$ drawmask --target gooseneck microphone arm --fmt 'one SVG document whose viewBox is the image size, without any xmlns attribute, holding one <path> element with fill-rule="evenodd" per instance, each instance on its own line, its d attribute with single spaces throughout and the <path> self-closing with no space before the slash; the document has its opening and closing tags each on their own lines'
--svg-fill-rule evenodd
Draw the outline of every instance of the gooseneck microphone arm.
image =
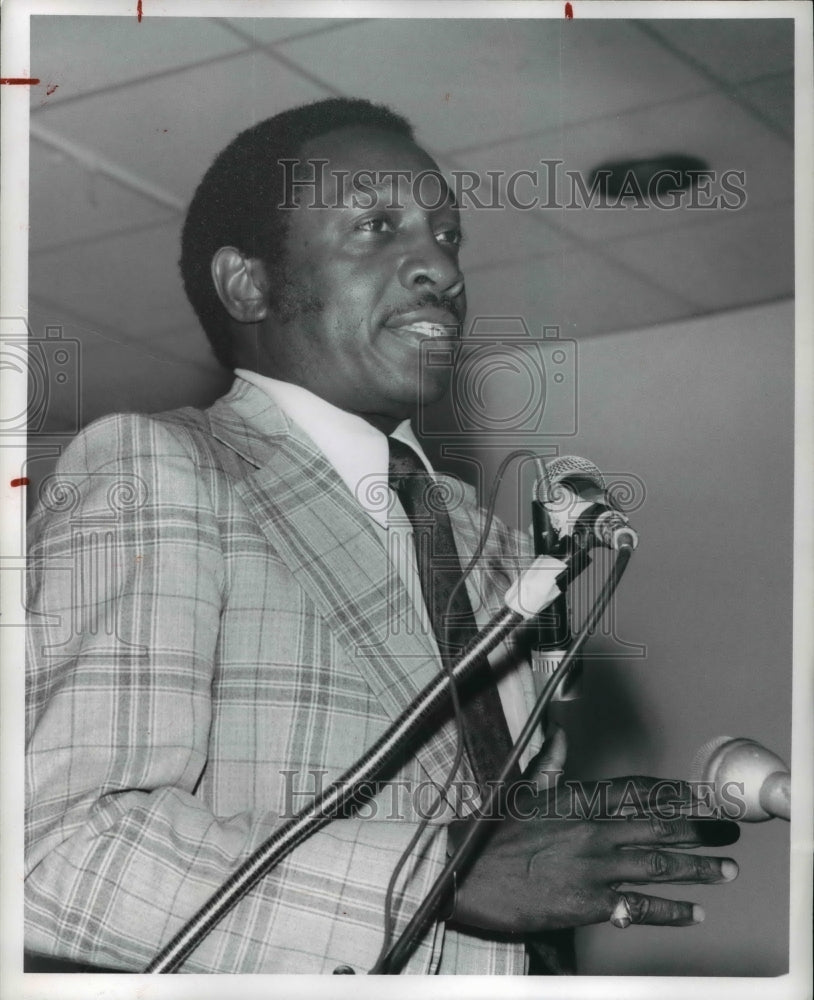
<svg viewBox="0 0 814 1000">
<path fill-rule="evenodd" d="M 175 971 L 213 928 L 268 872 L 310 836 L 342 813 L 372 781 L 418 737 L 426 735 L 428 720 L 446 704 L 451 681 L 463 681 L 506 636 L 541 610 L 583 568 L 579 557 L 568 563 L 544 556 L 538 558 L 516 581 L 506 596 L 506 604 L 465 648 L 450 672 L 441 674 L 432 680 L 386 731 L 350 769 L 329 785 L 305 808 L 275 831 L 223 884 L 182 928 L 145 969 L 145 973 L 170 973 Z"/>
</svg>

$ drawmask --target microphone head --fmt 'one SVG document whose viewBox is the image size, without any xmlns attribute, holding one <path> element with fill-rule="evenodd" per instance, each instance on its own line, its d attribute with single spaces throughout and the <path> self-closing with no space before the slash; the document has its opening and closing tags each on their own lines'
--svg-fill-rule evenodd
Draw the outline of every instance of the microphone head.
<svg viewBox="0 0 814 1000">
<path fill-rule="evenodd" d="M 768 812 L 764 807 L 766 803 L 764 785 L 768 789 L 773 783 L 777 784 L 777 775 L 788 775 L 788 767 L 779 757 L 760 744 L 750 739 L 720 736 L 712 739 L 700 747 L 694 758 L 690 774 L 691 781 L 712 785 L 716 804 L 734 819 L 750 822 L 766 820 L 773 815 L 782 813 Z"/>
<path fill-rule="evenodd" d="M 600 470 L 595 464 L 584 458 L 577 456 L 560 456 L 553 459 L 542 467 L 542 473 L 535 485 L 535 499 L 543 503 L 549 502 L 551 498 L 550 488 L 569 479 L 577 479 L 586 480 L 591 486 L 605 492 L 605 480 Z"/>
<path fill-rule="evenodd" d="M 711 739 L 701 746 L 694 756 L 690 770 L 690 780 L 696 782 L 711 781 L 715 771 L 713 763 L 716 759 L 717 751 L 726 744 L 732 742 L 733 738 L 727 735 L 723 735 Z"/>
</svg>

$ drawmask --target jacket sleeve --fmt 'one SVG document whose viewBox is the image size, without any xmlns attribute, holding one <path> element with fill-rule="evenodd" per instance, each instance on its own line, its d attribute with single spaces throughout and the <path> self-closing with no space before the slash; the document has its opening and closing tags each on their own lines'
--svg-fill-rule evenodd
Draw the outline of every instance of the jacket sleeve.
<svg viewBox="0 0 814 1000">
<path fill-rule="evenodd" d="M 203 476 L 196 475 L 194 459 L 166 424 L 143 416 L 106 417 L 79 436 L 64 455 L 29 526 L 26 793 L 26 946 L 35 952 L 130 971 L 140 971 L 237 867 L 281 822 L 269 811 L 216 816 L 195 793 L 206 765 L 212 710 L 211 694 L 225 573 L 219 531 Z M 391 871 L 416 830 L 414 823 L 343 818 L 327 825 L 272 871 L 221 921 L 183 965 L 183 972 L 330 972 L 341 963 L 363 973 L 372 965 L 382 942 L 384 894 Z M 444 827 L 431 827 L 396 893 L 396 932 L 406 922 L 440 870 L 445 848 Z M 405 971 L 419 973 L 434 971 L 444 926 L 429 930 Z"/>
</svg>

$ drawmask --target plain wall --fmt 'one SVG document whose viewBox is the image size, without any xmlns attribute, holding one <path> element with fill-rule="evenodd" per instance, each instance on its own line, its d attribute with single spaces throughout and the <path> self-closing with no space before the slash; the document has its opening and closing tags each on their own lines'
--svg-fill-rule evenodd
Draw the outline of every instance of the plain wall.
<svg viewBox="0 0 814 1000">
<path fill-rule="evenodd" d="M 539 439 L 538 446 L 556 443 L 561 453 L 587 456 L 607 473 L 637 475 L 645 487 L 642 505 L 630 515 L 642 539 L 614 600 L 615 636 L 597 634 L 588 649 L 605 656 L 586 661 L 581 699 L 563 707 L 571 741 L 569 773 L 585 777 L 637 774 L 687 778 L 696 748 L 720 734 L 756 738 L 788 761 L 790 755 L 794 365 L 793 303 L 786 301 L 683 322 L 586 339 L 578 343 L 578 429 L 574 438 Z M 582 974 L 716 975 L 772 976 L 787 971 L 788 897 L 788 823 L 778 820 L 743 826 L 740 843 L 717 853 L 732 853 L 742 869 L 737 881 L 724 886 L 665 889 L 664 894 L 701 902 L 706 911 L 706 922 L 694 928 L 634 928 L 623 933 L 607 924 L 578 932 Z M 507 479 L 500 501 L 500 512 L 510 520 L 529 505 Z M 496 452 L 482 452 L 488 480 L 496 467 Z"/>
</svg>

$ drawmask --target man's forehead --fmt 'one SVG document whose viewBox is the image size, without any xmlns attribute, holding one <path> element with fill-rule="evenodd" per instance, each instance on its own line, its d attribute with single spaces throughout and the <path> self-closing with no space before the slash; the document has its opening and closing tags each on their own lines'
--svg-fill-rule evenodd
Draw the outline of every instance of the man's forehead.
<svg viewBox="0 0 814 1000">
<path fill-rule="evenodd" d="M 382 199 L 401 203 L 406 196 L 435 208 L 455 206 L 454 197 L 439 167 L 427 152 L 406 135 L 368 126 L 351 126 L 325 133 L 306 142 L 300 151 L 294 175 L 298 180 L 313 179 L 325 193 L 373 192 Z"/>
<path fill-rule="evenodd" d="M 398 132 L 377 127 L 360 125 L 343 127 L 324 133 L 305 142 L 300 151 L 301 159 L 315 158 L 327 160 L 331 166 L 340 169 L 350 164 L 361 167 L 368 165 L 378 168 L 388 161 L 393 168 L 399 168 L 399 162 L 419 165 L 423 168 L 438 169 L 430 155 L 408 136 Z"/>
</svg>

